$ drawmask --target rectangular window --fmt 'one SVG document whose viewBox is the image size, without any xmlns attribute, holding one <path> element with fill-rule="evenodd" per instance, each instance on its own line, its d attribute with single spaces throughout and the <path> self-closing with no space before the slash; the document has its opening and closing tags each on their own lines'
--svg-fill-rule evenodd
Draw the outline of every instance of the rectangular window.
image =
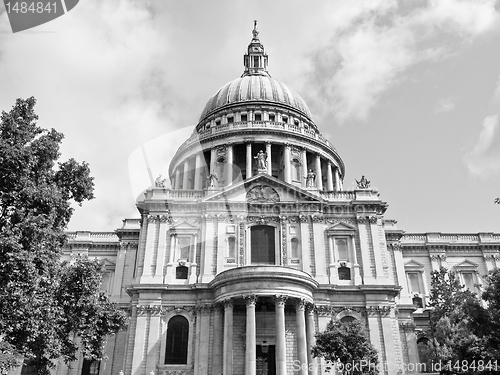
<svg viewBox="0 0 500 375">
<path fill-rule="evenodd" d="M 233 123 L 234 122 L 234 118 L 232 117 L 228 117 L 227 120 L 228 123 Z"/>
<path fill-rule="evenodd" d="M 260 113 L 256 113 L 255 116 L 255 121 L 262 121 L 262 117 Z"/>
<path fill-rule="evenodd" d="M 269 121 L 274 122 L 275 120 L 275 115 L 273 114 L 269 114 Z"/>
<path fill-rule="evenodd" d="M 420 285 L 420 278 L 421 274 L 418 272 L 408 272 L 407 275 L 408 282 L 408 286 L 410 293 L 422 293 Z"/>
<path fill-rule="evenodd" d="M 189 258 L 191 245 L 190 242 L 190 238 L 185 237 L 179 239 L 179 258 L 181 259 L 185 259 L 187 260 Z"/>
<path fill-rule="evenodd" d="M 471 272 L 462 272 L 462 276 L 463 282 L 466 288 L 470 291 L 474 292 L 475 290 L 475 285 L 474 274 Z"/>
<path fill-rule="evenodd" d="M 264 264 L 275 264 L 275 228 L 271 226 L 260 225 L 251 227 L 251 263 Z"/>
<path fill-rule="evenodd" d="M 247 114 L 241 114 L 241 122 L 245 122 L 249 121 L 247 119 Z"/>
<path fill-rule="evenodd" d="M 338 260 L 347 262 L 349 261 L 349 257 L 348 244 L 347 238 L 339 238 L 335 239 L 335 244 L 337 249 L 337 253 L 339 258 Z"/>
</svg>

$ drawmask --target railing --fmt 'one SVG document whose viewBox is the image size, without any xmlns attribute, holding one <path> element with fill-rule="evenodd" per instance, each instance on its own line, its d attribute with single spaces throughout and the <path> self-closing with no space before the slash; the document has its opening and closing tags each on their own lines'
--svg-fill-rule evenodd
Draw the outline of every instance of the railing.
<svg viewBox="0 0 500 375">
<path fill-rule="evenodd" d="M 354 192 L 350 191 L 319 191 L 320 196 L 325 199 L 330 200 L 354 200 L 356 197 Z"/>
<path fill-rule="evenodd" d="M 205 195 L 205 190 L 183 190 L 179 189 L 173 190 L 169 189 L 167 190 L 163 190 L 163 191 L 162 195 L 166 195 L 166 198 L 191 199 L 199 199 L 204 197 Z"/>
<path fill-rule="evenodd" d="M 333 145 L 325 138 L 320 134 L 314 130 L 302 128 L 294 124 L 288 124 L 283 122 L 269 121 L 248 121 L 246 122 L 238 122 L 223 124 L 211 127 L 210 129 L 204 130 L 194 134 L 183 143 L 182 147 L 188 146 L 195 142 L 198 142 L 213 135 L 236 129 L 252 128 L 267 129 L 278 129 L 295 133 L 300 134 L 308 138 L 314 139 L 324 144 L 333 149 L 334 149 Z"/>
</svg>

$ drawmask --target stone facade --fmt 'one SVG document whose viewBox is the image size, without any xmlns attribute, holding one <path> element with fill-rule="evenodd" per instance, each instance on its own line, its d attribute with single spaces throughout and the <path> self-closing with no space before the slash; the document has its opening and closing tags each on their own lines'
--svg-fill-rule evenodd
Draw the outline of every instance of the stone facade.
<svg viewBox="0 0 500 375">
<path fill-rule="evenodd" d="M 312 358 L 309 352 L 316 332 L 324 330 L 330 319 L 358 319 L 364 323 L 384 365 L 383 374 L 414 373 L 418 371 L 408 366 L 419 362 L 417 341 L 428 330 L 428 304 L 431 272 L 442 265 L 459 272 L 464 283 L 470 287 L 481 282 L 481 276 L 500 265 L 500 233 L 450 234 L 437 233 L 411 234 L 397 229 L 394 221 L 383 218 L 387 205 L 365 179 L 354 192 L 343 190 L 344 163 L 332 145 L 319 132 L 303 99 L 287 86 L 270 77 L 266 70 L 268 59 L 255 28 L 248 48 L 243 76 L 224 86 L 208 103 L 192 136 L 184 142 L 170 164 L 171 189 L 158 179 L 137 202 L 140 219 L 125 219 L 121 228 L 112 233 L 70 232 L 65 258 L 81 253 L 103 259 L 107 266 L 103 286 L 112 299 L 130 314 L 129 324 L 124 330 L 109 338 L 106 347 L 108 359 L 98 364 L 99 375 L 183 374 L 187 375 L 324 374 L 324 361 Z M 91 374 L 81 359 L 69 367 L 61 364 L 55 371 L 57 375 Z"/>
</svg>

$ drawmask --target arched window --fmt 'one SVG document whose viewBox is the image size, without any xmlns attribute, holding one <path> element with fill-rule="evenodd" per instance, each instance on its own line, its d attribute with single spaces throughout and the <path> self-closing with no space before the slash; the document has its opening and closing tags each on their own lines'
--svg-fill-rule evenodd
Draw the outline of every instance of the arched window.
<svg viewBox="0 0 500 375">
<path fill-rule="evenodd" d="M 81 375 L 99 375 L 100 365 L 100 361 L 84 359 L 82 369 Z"/>
<path fill-rule="evenodd" d="M 271 226 L 261 225 L 251 226 L 251 263 L 256 264 L 275 264 L 275 228 Z"/>
<path fill-rule="evenodd" d="M 167 334 L 165 360 L 165 364 L 187 364 L 188 345 L 189 323 L 185 317 L 178 315 L 170 319 L 168 323 Z"/>
<path fill-rule="evenodd" d="M 357 320 L 353 317 L 351 316 L 345 316 L 339 320 L 343 323 L 347 323 Z"/>
</svg>

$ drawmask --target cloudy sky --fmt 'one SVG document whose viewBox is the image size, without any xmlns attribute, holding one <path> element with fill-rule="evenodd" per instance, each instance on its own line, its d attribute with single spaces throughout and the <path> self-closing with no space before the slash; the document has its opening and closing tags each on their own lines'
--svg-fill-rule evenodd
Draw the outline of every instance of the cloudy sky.
<svg viewBox="0 0 500 375">
<path fill-rule="evenodd" d="M 124 217 L 138 217 L 134 200 L 149 183 L 144 167 L 137 162 L 139 155 L 147 155 L 152 175 L 167 174 L 168 156 L 191 131 L 208 99 L 224 84 L 242 75 L 242 55 L 250 41 L 254 18 L 259 21 L 260 38 L 269 56 L 269 74 L 295 89 L 306 100 L 322 133 L 332 142 L 346 164 L 345 189 L 354 189 L 354 180 L 365 175 L 389 205 L 386 218 L 398 220 L 398 228 L 410 232 L 500 232 L 500 206 L 492 203 L 500 193 L 500 0 L 401 0 L 333 1 L 329 0 L 179 1 L 82 0 L 72 11 L 50 23 L 12 35 L 5 10 L 0 4 L 0 109 L 8 111 L 18 97 L 36 96 L 39 125 L 65 133 L 61 159 L 73 158 L 89 163 L 96 183 L 96 199 L 77 208 L 69 229 L 103 231 L 118 229 Z"/>
</svg>

